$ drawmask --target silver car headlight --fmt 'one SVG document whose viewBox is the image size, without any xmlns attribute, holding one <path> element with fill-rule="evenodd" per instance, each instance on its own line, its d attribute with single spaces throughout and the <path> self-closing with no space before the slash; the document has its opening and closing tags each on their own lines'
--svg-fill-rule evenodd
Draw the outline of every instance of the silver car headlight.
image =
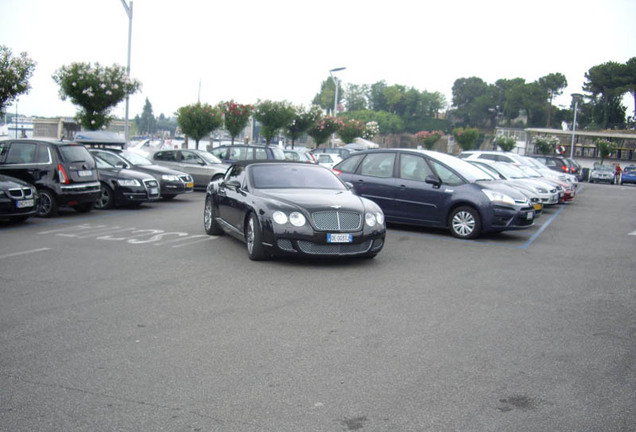
<svg viewBox="0 0 636 432">
<path fill-rule="evenodd" d="M 141 186 L 138 180 L 134 179 L 119 179 L 117 181 L 120 186 L 135 187 Z"/>
<path fill-rule="evenodd" d="M 513 199 L 507 195 L 500 192 L 488 189 L 482 189 L 482 192 L 488 197 L 491 202 L 497 202 L 502 203 L 513 206 L 515 203 L 514 199 Z"/>
<path fill-rule="evenodd" d="M 163 180 L 170 181 L 179 181 L 179 177 L 175 175 L 163 174 L 162 177 Z"/>
</svg>

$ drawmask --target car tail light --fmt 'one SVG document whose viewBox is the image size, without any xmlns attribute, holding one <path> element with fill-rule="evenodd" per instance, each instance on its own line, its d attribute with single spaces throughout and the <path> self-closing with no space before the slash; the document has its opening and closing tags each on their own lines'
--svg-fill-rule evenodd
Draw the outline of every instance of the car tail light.
<svg viewBox="0 0 636 432">
<path fill-rule="evenodd" d="M 562 165 L 562 171 L 566 172 L 567 174 L 569 171 L 569 170 L 567 166 L 566 165 Z"/>
<path fill-rule="evenodd" d="M 332 168 L 332 171 L 337 175 L 343 174 L 342 173 L 342 171 L 335 169 Z"/>
<path fill-rule="evenodd" d="M 70 182 L 66 172 L 62 164 L 58 164 L 57 168 L 58 172 L 58 175 L 60 183 L 67 184 L 71 183 Z"/>
</svg>

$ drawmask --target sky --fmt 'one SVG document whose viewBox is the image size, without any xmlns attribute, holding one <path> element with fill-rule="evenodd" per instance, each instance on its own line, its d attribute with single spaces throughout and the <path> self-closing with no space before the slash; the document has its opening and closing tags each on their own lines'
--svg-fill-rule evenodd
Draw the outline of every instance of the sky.
<svg viewBox="0 0 636 432">
<path fill-rule="evenodd" d="M 443 94 L 450 104 L 453 83 L 459 78 L 478 77 L 491 84 L 500 79 L 524 78 L 529 83 L 550 73 L 563 73 L 569 84 L 555 104 L 569 106 L 572 93 L 581 93 L 585 73 L 593 66 L 610 61 L 623 63 L 636 54 L 636 0 L 536 0 L 530 1 L 500 0 L 396 0 L 388 1 L 364 0 L 269 0 L 215 1 L 193 0 L 124 0 L 133 4 L 131 59 L 131 77 L 141 81 L 141 90 L 130 97 L 129 119 L 141 114 L 146 98 L 150 101 L 155 115 L 172 116 L 179 107 L 198 102 L 213 104 L 229 100 L 246 104 L 268 99 L 309 106 L 332 68 L 347 67 L 336 74 L 344 85 L 384 82 Z M 29 94 L 23 94 L 7 111 L 29 116 L 74 116 L 77 109 L 69 100 L 62 101 L 52 76 L 59 67 L 75 62 L 127 65 L 129 22 L 122 0 L 0 0 L 0 45 L 6 45 L 16 56 L 23 51 L 37 63 Z M 114 116 L 125 117 L 124 101 L 111 112 Z M 633 100 L 627 110 L 633 112 Z"/>
</svg>

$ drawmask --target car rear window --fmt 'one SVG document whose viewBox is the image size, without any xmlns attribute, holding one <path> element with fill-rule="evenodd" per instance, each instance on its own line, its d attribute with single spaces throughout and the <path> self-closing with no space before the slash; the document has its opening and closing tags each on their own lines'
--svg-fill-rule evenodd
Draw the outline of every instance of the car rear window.
<svg viewBox="0 0 636 432">
<path fill-rule="evenodd" d="M 65 162 L 85 162 L 90 164 L 90 166 L 94 166 L 94 159 L 85 147 L 80 145 L 63 145 L 58 147 L 62 156 L 62 157 Z"/>
</svg>

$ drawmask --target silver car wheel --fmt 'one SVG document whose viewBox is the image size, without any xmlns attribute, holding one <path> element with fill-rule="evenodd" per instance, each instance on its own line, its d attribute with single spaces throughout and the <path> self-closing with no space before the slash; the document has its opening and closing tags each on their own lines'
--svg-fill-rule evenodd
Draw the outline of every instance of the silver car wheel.
<svg viewBox="0 0 636 432">
<path fill-rule="evenodd" d="M 248 252 L 251 256 L 252 255 L 254 247 L 255 236 L 254 227 L 254 219 L 250 218 L 247 225 L 246 234 L 246 241 Z"/>
<path fill-rule="evenodd" d="M 476 222 L 473 216 L 470 212 L 466 211 L 460 211 L 453 216 L 452 223 L 452 228 L 456 233 L 462 237 L 469 237 L 475 228 Z"/>
</svg>

